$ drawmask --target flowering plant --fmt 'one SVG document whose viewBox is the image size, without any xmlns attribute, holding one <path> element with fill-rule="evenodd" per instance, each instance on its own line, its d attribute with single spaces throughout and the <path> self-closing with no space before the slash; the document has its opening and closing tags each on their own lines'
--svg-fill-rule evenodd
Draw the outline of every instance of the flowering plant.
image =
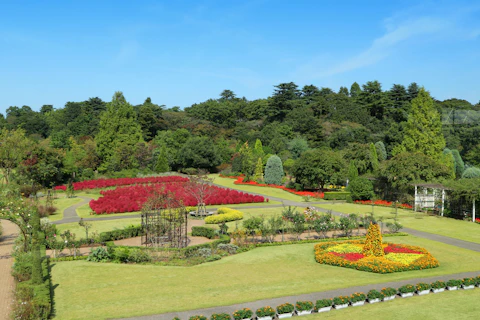
<svg viewBox="0 0 480 320">
<path fill-rule="evenodd" d="M 462 279 L 462 284 L 465 286 L 475 285 L 476 283 L 476 279 L 474 278 L 466 278 Z"/>
<path fill-rule="evenodd" d="M 386 297 L 388 297 L 393 296 L 397 294 L 397 290 L 393 288 L 389 287 L 387 288 L 383 288 L 381 291 L 382 294 Z"/>
<path fill-rule="evenodd" d="M 194 315 L 196 316 L 192 316 L 188 319 L 191 320 L 207 320 L 207 317 L 206 317 L 202 315 Z"/>
<path fill-rule="evenodd" d="M 234 312 L 233 315 L 234 319 L 237 320 L 250 319 L 253 315 L 253 313 L 251 309 L 247 308 L 243 308 Z"/>
<path fill-rule="evenodd" d="M 417 291 L 421 291 L 430 290 L 431 289 L 431 285 L 427 283 L 419 283 L 416 285 L 416 289 Z"/>
<path fill-rule="evenodd" d="M 289 303 L 285 303 L 280 305 L 276 308 L 278 314 L 292 313 L 293 312 L 295 308 L 293 304 Z"/>
<path fill-rule="evenodd" d="M 297 301 L 295 306 L 297 311 L 305 311 L 312 310 L 313 308 L 313 303 L 310 301 Z"/>
<path fill-rule="evenodd" d="M 372 289 L 367 294 L 367 298 L 370 300 L 378 299 L 382 299 L 384 295 L 380 292 L 376 290 Z"/>
<path fill-rule="evenodd" d="M 220 313 L 218 314 L 212 314 L 211 318 L 209 319 L 212 320 L 231 320 L 231 316 L 229 314 L 225 313 Z"/>
<path fill-rule="evenodd" d="M 476 280 L 476 284 L 479 285 L 480 285 L 480 276 L 478 276 L 474 279 Z"/>
<path fill-rule="evenodd" d="M 461 285 L 463 281 L 455 279 L 450 279 L 452 280 L 448 280 L 446 284 L 447 284 L 447 287 L 456 287 Z"/>
<path fill-rule="evenodd" d="M 350 297 L 351 302 L 355 302 L 364 301 L 366 300 L 366 295 L 363 293 L 353 293 Z"/>
<path fill-rule="evenodd" d="M 265 317 L 269 316 L 272 317 L 274 316 L 276 312 L 275 311 L 272 307 L 268 306 L 264 307 L 263 307 L 256 310 L 256 313 L 257 317 Z"/>
<path fill-rule="evenodd" d="M 441 281 L 436 281 L 432 283 L 431 286 L 434 289 L 441 289 L 446 287 L 446 286 L 445 282 Z"/>
<path fill-rule="evenodd" d="M 333 300 L 334 305 L 339 305 L 348 304 L 350 301 L 350 297 L 348 296 L 337 296 L 339 297 L 334 297 Z"/>
<path fill-rule="evenodd" d="M 408 284 L 403 286 L 402 286 L 397 290 L 401 293 L 411 293 L 415 292 L 415 288 L 416 289 L 413 285 Z"/>
<path fill-rule="evenodd" d="M 321 308 L 328 307 L 332 306 L 333 302 L 332 299 L 320 299 L 322 300 L 317 300 L 315 305 L 315 309 L 317 310 Z"/>
</svg>

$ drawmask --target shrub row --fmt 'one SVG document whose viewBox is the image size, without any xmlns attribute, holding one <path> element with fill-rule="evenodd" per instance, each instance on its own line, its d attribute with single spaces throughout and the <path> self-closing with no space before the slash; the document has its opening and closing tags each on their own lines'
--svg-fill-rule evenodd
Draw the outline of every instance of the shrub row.
<svg viewBox="0 0 480 320">
<path fill-rule="evenodd" d="M 121 240 L 123 239 L 135 237 L 143 235 L 143 229 L 141 225 L 131 225 L 123 228 L 124 229 L 119 229 L 111 231 L 105 232 L 100 233 L 100 243 L 104 243 L 108 241 Z"/>
<path fill-rule="evenodd" d="M 205 218 L 205 223 L 208 224 L 215 224 L 232 221 L 239 220 L 243 219 L 243 213 L 240 211 L 234 209 L 226 208 L 222 208 L 217 211 L 217 215 L 210 216 Z"/>
<path fill-rule="evenodd" d="M 431 284 L 421 283 L 415 285 L 406 285 L 397 289 L 393 288 L 384 288 L 380 291 L 375 290 L 371 290 L 366 294 L 362 292 L 356 292 L 348 296 L 339 296 L 329 299 L 322 299 L 318 300 L 314 303 L 311 301 L 298 301 L 294 304 L 288 302 L 278 305 L 275 309 L 270 306 L 258 308 L 255 313 L 255 317 L 273 317 L 277 314 L 285 314 L 304 311 L 311 312 L 318 312 L 329 311 L 334 307 L 353 305 L 357 302 L 365 302 L 367 299 L 371 303 L 390 300 L 400 293 L 417 292 L 424 290 L 437 289 L 444 289 L 450 286 L 464 286 L 473 285 L 480 286 L 480 275 L 475 278 L 465 278 L 461 280 L 450 280 L 446 283 L 441 281 L 437 281 Z M 249 308 L 244 308 L 235 311 L 232 316 L 226 313 L 215 313 L 211 315 L 210 320 L 235 320 L 252 319 L 254 315 L 253 311 Z M 188 320 L 208 320 L 207 316 L 199 315 L 193 315 Z M 177 316 L 174 320 L 180 320 Z"/>
<path fill-rule="evenodd" d="M 196 236 L 205 237 L 209 239 L 211 239 L 215 237 L 215 230 L 210 228 L 199 226 L 195 226 L 193 227 L 192 228 L 192 236 Z"/>
<path fill-rule="evenodd" d="M 324 192 L 324 200 L 347 200 L 347 197 L 350 196 L 350 192 Z"/>
</svg>

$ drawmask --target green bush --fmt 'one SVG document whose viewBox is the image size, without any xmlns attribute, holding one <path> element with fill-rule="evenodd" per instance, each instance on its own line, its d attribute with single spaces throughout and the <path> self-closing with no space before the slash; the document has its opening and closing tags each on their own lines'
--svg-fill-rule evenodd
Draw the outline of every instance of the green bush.
<svg viewBox="0 0 480 320">
<path fill-rule="evenodd" d="M 147 250 L 145 250 L 138 248 L 134 248 L 130 250 L 128 256 L 128 260 L 132 262 L 139 263 L 148 262 L 152 261 L 152 258 L 150 254 Z"/>
<path fill-rule="evenodd" d="M 324 195 L 324 200 L 347 200 L 347 196 L 350 196 L 350 192 L 325 192 Z"/>
<path fill-rule="evenodd" d="M 15 261 L 12 268 L 12 275 L 17 281 L 22 282 L 30 280 L 32 271 L 32 260 L 33 258 L 31 252 L 23 253 L 25 252 L 16 252 L 14 256 L 15 257 Z"/>
<path fill-rule="evenodd" d="M 87 261 L 97 262 L 101 262 L 108 261 L 110 258 L 110 256 L 106 249 L 102 247 L 99 247 L 95 248 L 91 248 L 90 252 L 87 258 Z"/>
<path fill-rule="evenodd" d="M 349 186 L 348 184 L 348 189 L 350 192 L 353 200 L 369 200 L 373 198 L 374 196 L 373 186 L 372 182 L 368 179 L 360 177 L 359 177 L 350 182 Z"/>
<path fill-rule="evenodd" d="M 112 258 L 116 261 L 118 261 L 124 263 L 129 262 L 130 254 L 130 249 L 125 247 L 115 247 L 113 251 L 113 256 Z"/>
<path fill-rule="evenodd" d="M 118 240 L 135 237 L 143 235 L 143 229 L 141 225 L 130 225 L 128 226 L 127 226 L 122 229 L 117 229 L 112 231 L 104 232 L 100 233 L 100 243 L 104 243 L 108 241 Z"/>
<path fill-rule="evenodd" d="M 243 213 L 240 211 L 233 209 L 225 208 L 223 208 L 218 211 L 220 214 L 215 215 L 207 217 L 204 220 L 206 224 L 215 224 L 243 219 Z"/>
<path fill-rule="evenodd" d="M 186 257 L 192 257 L 196 255 L 197 251 L 198 250 L 202 248 L 215 248 L 220 244 L 229 244 L 231 240 L 229 236 L 225 235 L 220 235 L 220 239 L 214 241 L 210 243 L 206 243 L 197 245 L 190 246 L 179 250 L 184 253 Z"/>
<path fill-rule="evenodd" d="M 281 185 L 282 183 L 282 179 L 284 175 L 283 165 L 281 160 L 278 156 L 274 155 L 270 157 L 269 157 L 267 162 L 266 164 L 264 178 L 265 183 L 268 184 Z"/>
<path fill-rule="evenodd" d="M 215 230 L 210 228 L 199 226 L 195 226 L 193 227 L 192 228 L 192 236 L 196 236 L 205 237 L 209 239 L 211 239 L 215 237 Z"/>
</svg>

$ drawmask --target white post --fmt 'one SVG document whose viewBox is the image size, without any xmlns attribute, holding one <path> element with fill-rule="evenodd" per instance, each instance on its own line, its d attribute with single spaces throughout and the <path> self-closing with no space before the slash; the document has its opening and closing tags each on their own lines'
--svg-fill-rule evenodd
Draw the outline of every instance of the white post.
<svg viewBox="0 0 480 320">
<path fill-rule="evenodd" d="M 415 194 L 414 199 L 415 197 L 414 202 L 414 212 L 416 212 L 417 202 L 417 185 L 415 185 Z"/>
<path fill-rule="evenodd" d="M 442 218 L 444 215 L 444 205 L 445 195 L 445 191 L 446 190 L 442 189 L 442 201 L 441 214 Z"/>
<path fill-rule="evenodd" d="M 475 222 L 475 214 L 476 216 L 475 209 L 475 199 L 473 199 L 473 203 L 472 214 L 472 221 Z"/>
</svg>

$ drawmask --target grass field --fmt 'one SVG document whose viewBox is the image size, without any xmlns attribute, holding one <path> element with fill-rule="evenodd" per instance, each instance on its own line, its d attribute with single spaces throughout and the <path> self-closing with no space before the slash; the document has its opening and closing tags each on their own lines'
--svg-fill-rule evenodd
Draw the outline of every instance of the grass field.
<svg viewBox="0 0 480 320">
<path fill-rule="evenodd" d="M 430 320 L 459 319 L 466 320 L 479 318 L 478 303 L 480 296 L 480 290 L 462 290 L 447 292 L 439 294 L 431 294 L 424 296 L 417 296 L 405 299 L 397 299 L 384 303 L 368 304 L 361 307 L 336 310 L 325 313 L 319 313 L 307 316 L 305 319 L 329 319 L 333 320 L 348 319 L 383 319 L 396 320 L 415 319 Z"/>
<path fill-rule="evenodd" d="M 218 177 L 220 176 L 217 174 L 210 175 L 210 177 L 214 178 L 214 183 L 221 186 L 243 191 L 253 193 L 258 193 L 264 195 L 268 197 L 274 197 L 292 201 L 300 202 L 304 202 L 303 197 L 288 192 L 280 189 L 264 187 L 255 186 L 247 185 L 234 185 L 234 179 Z M 322 201 L 319 198 L 318 201 Z M 317 199 L 314 200 L 317 201 Z"/>
<path fill-rule="evenodd" d="M 398 212 L 399 221 L 403 226 L 417 230 L 450 237 L 471 242 L 480 243 L 480 225 L 471 222 L 436 216 L 429 216 L 422 213 L 416 213 L 410 210 L 403 210 L 399 209 Z M 352 213 L 365 214 L 372 211 L 372 207 L 367 205 L 347 204 L 322 204 L 314 205 L 320 208 L 330 209 L 334 211 L 345 213 Z M 384 217 L 388 221 L 394 217 L 394 209 L 385 207 L 374 207 L 374 215 Z"/>
<path fill-rule="evenodd" d="M 115 229 L 122 229 L 126 226 L 133 224 L 137 225 L 141 224 L 140 217 L 136 218 L 120 219 L 97 221 L 89 221 L 89 223 L 92 223 L 92 227 L 89 230 L 89 235 L 92 235 L 93 232 L 102 233 L 100 232 L 111 231 Z M 60 233 L 66 230 L 69 230 L 76 235 L 76 239 L 85 238 L 85 229 L 77 223 L 69 223 L 57 225 L 57 229 L 59 233 Z"/>
<path fill-rule="evenodd" d="M 284 296 L 370 284 L 471 271 L 476 271 L 480 262 L 480 253 L 467 250 L 432 241 L 409 236 L 410 237 L 391 237 L 388 241 L 423 246 L 431 252 L 440 262 L 440 267 L 426 270 L 405 272 L 383 275 L 315 263 L 313 252 L 313 244 L 304 244 L 257 248 L 248 252 L 224 258 L 220 260 L 191 267 L 165 267 L 150 265 L 135 265 L 92 263 L 83 261 L 65 262 L 56 262 L 52 269 L 52 279 L 55 290 L 56 319 L 103 319 L 109 317 L 125 317 L 210 307 Z"/>
<path fill-rule="evenodd" d="M 65 195 L 61 195 L 58 199 L 54 199 L 54 206 L 58 208 L 55 214 L 51 215 L 48 217 L 50 221 L 55 221 L 63 219 L 63 211 L 67 208 L 73 205 L 82 201 L 84 199 L 78 198 L 67 198 L 63 196 Z M 43 198 L 41 202 L 42 204 L 44 203 Z"/>
</svg>

